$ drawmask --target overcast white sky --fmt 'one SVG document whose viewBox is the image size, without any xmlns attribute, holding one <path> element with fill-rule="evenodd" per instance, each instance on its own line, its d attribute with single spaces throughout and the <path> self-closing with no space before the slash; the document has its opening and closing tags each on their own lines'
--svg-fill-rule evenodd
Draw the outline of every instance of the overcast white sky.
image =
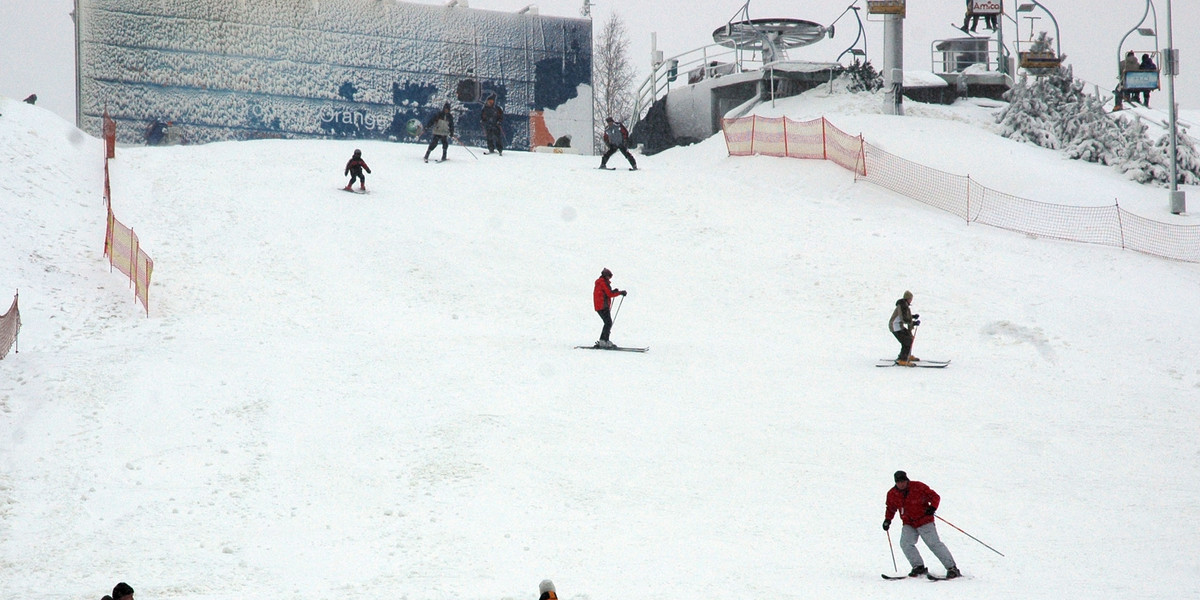
<svg viewBox="0 0 1200 600">
<path fill-rule="evenodd" d="M 73 0 L 0 0 L 0 94 L 20 99 L 37 92 L 40 105 L 74 121 L 74 53 Z M 639 80 L 648 74 L 651 32 L 658 32 L 658 47 L 668 58 L 711 42 L 712 31 L 729 20 L 743 8 L 744 0 L 596 0 L 592 13 L 599 25 L 615 10 L 630 28 L 632 58 L 639 71 Z M 1147 7 L 1145 0 L 1110 0 L 1102 3 L 1089 0 L 1045 0 L 1041 3 L 1053 11 L 1061 29 L 1061 46 L 1077 77 L 1110 91 L 1115 85 L 1119 41 L 1140 20 Z M 905 22 L 905 69 L 931 70 L 930 46 L 934 40 L 960 36 L 949 24 L 963 21 L 963 0 L 911 0 Z M 1182 108 L 1200 108 L 1200 2 L 1192 0 L 1173 1 L 1174 46 L 1181 52 L 1181 74 L 1177 80 L 1176 98 Z M 829 25 L 851 4 L 849 0 L 750 0 L 750 18 L 798 18 Z M 832 60 L 854 41 L 856 25 L 851 14 L 837 23 L 836 36 L 794 53 L 792 57 Z M 578 17 L 584 0 L 537 0 L 542 15 Z M 881 66 L 882 24 L 866 22 L 868 54 L 877 68 Z M 471 8 L 514 12 L 530 3 L 526 0 L 470 0 Z M 1159 46 L 1166 46 L 1166 0 L 1155 0 L 1160 30 Z M 1125 49 L 1153 50 L 1153 40 L 1132 34 Z M 1165 90 L 1152 96 L 1151 106 L 1163 107 L 1166 97 Z M 1036 22 L 1036 29 L 1054 31 L 1047 18 Z M 1021 21 L 1021 37 L 1028 37 L 1028 21 Z M 1004 7 L 1011 15 L 1017 2 L 1009 0 Z M 1006 42 L 1015 36 L 1009 20 Z M 857 0 L 857 4 L 865 8 L 866 0 Z"/>
</svg>

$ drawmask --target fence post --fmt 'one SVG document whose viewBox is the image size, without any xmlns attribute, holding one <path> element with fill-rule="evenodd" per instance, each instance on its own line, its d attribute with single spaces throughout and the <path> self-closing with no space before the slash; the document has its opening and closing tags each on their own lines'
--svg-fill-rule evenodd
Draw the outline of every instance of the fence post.
<svg viewBox="0 0 1200 600">
<path fill-rule="evenodd" d="M 1118 231 L 1121 245 L 1121 249 L 1126 249 L 1123 226 L 1122 210 L 1119 206 L 1119 202 L 1114 198 L 1114 206 L 1116 209 L 1118 224 Z"/>
<path fill-rule="evenodd" d="M 788 144 L 787 127 L 787 123 L 789 119 L 785 116 L 783 119 L 783 132 L 785 153 L 784 154 L 785 157 L 790 157 L 790 153 Z"/>
<path fill-rule="evenodd" d="M 752 115 L 751 132 L 750 155 L 755 155 L 755 139 L 756 135 L 757 115 Z"/>
<path fill-rule="evenodd" d="M 822 137 L 822 160 L 828 160 L 827 151 L 826 125 L 827 121 L 823 115 L 821 119 Z"/>
<path fill-rule="evenodd" d="M 966 198 L 965 202 L 966 206 L 965 219 L 968 226 L 970 225 L 971 221 L 970 209 L 971 191 L 971 179 L 968 174 L 966 177 Z"/>
</svg>

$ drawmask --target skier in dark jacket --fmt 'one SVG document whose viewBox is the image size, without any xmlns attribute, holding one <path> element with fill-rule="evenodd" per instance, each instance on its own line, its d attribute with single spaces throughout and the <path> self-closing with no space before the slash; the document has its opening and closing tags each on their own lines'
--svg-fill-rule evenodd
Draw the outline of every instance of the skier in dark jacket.
<svg viewBox="0 0 1200 600">
<path fill-rule="evenodd" d="M 447 151 L 449 143 L 449 139 L 454 136 L 454 119 L 451 110 L 451 105 L 448 101 L 444 105 L 441 111 L 432 117 L 426 124 L 426 129 L 430 131 L 431 135 L 431 140 L 424 156 L 425 162 L 428 162 L 429 155 L 440 142 L 442 147 L 442 161 L 447 160 Z"/>
<path fill-rule="evenodd" d="M 1157 71 L 1158 69 L 1149 54 L 1143 54 L 1137 70 L 1144 71 Z M 1141 89 L 1142 103 L 1145 107 L 1149 107 L 1149 98 L 1151 90 L 1150 88 Z"/>
<path fill-rule="evenodd" d="M 910 355 L 914 339 L 913 331 L 919 322 L 919 315 L 912 315 L 910 308 L 913 297 L 911 291 L 905 291 L 903 297 L 895 302 L 896 307 L 889 319 L 889 328 L 901 345 L 901 349 L 895 363 L 902 366 L 910 366 L 919 359 Z"/>
<path fill-rule="evenodd" d="M 496 152 L 502 156 L 504 142 L 502 127 L 504 116 L 504 110 L 496 104 L 496 96 L 490 95 L 481 111 L 481 121 L 485 134 L 488 153 Z"/>
<path fill-rule="evenodd" d="M 603 140 L 607 144 L 608 148 L 602 158 L 600 168 L 607 169 L 607 163 L 609 159 L 615 152 L 620 151 L 630 164 L 632 170 L 637 170 L 636 161 L 627 149 L 628 136 L 628 132 L 623 123 L 615 121 L 612 117 L 607 117 L 605 131 L 603 135 Z"/>
<path fill-rule="evenodd" d="M 557 600 L 556 590 L 552 581 L 547 579 L 542 581 L 539 585 L 539 600 Z"/>
<path fill-rule="evenodd" d="M 613 323 L 610 311 L 612 298 L 627 295 L 626 291 L 612 288 L 610 284 L 612 273 L 609 269 L 603 268 L 600 276 L 595 282 L 593 297 L 595 309 L 604 323 L 600 339 L 595 343 L 595 347 L 612 348 L 616 345 L 608 340 Z"/>
<path fill-rule="evenodd" d="M 145 130 L 144 135 L 148 145 L 152 145 L 156 146 L 162 144 L 166 136 L 168 124 L 154 118 Z"/>
<path fill-rule="evenodd" d="M 354 182 L 358 180 L 360 184 L 360 190 L 365 191 L 365 177 L 363 174 L 363 169 L 368 173 L 372 172 L 361 156 L 361 149 L 354 150 L 353 156 L 346 165 L 344 173 L 351 176 L 350 182 L 342 189 L 350 191 Z"/>
<path fill-rule="evenodd" d="M 910 481 L 904 471 L 897 471 L 894 475 L 895 486 L 888 491 L 886 498 L 885 519 L 881 527 L 887 532 L 893 518 L 898 511 L 903 524 L 900 542 L 901 549 L 913 568 L 908 575 L 914 577 L 929 573 L 915 544 L 921 538 L 947 570 L 946 578 L 954 578 L 962 576 L 949 550 L 940 539 L 936 530 L 934 514 L 940 503 L 940 496 L 925 484 L 918 481 Z"/>
</svg>

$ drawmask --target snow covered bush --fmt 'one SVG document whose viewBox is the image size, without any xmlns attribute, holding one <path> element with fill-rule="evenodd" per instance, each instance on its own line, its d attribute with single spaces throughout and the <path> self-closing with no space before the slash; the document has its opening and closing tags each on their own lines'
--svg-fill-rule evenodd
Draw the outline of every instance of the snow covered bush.
<svg viewBox="0 0 1200 600">
<path fill-rule="evenodd" d="M 1084 93 L 1084 83 L 1074 78 L 1071 66 L 1051 70 L 1037 78 L 1022 77 L 1005 95 L 1008 105 L 997 118 L 1003 136 L 1044 147 L 1061 150 L 1071 158 L 1113 166 L 1138 182 L 1165 185 L 1170 183 L 1169 132 L 1153 143 L 1148 136 L 1148 128 L 1138 115 L 1115 115 L 1108 113 L 1101 99 Z M 1178 183 L 1185 184 L 1200 182 L 1200 164 L 1194 143 L 1181 129 L 1178 141 Z"/>
<path fill-rule="evenodd" d="M 846 68 L 839 77 L 847 81 L 847 91 L 854 93 L 861 92 L 874 92 L 883 88 L 883 76 L 877 72 L 869 61 L 863 63 L 856 59 L 851 66 Z"/>
</svg>

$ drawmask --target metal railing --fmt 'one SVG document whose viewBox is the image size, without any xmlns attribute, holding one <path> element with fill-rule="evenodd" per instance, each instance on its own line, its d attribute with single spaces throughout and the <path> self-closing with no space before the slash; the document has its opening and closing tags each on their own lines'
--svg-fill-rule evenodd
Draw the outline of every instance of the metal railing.
<svg viewBox="0 0 1200 600">
<path fill-rule="evenodd" d="M 711 44 L 669 58 L 655 65 L 650 74 L 635 92 L 632 113 L 627 122 L 631 124 L 637 123 L 649 108 L 663 95 L 669 92 L 671 84 L 683 79 L 682 85 L 697 83 L 709 78 L 761 69 L 763 65 L 756 52 L 733 49 L 717 44 Z"/>
<path fill-rule="evenodd" d="M 985 71 L 1005 73 L 1009 55 L 1007 49 L 1001 46 L 997 39 L 980 37 L 977 38 L 962 38 L 935 40 L 931 43 L 931 68 L 936 73 L 960 73 L 974 65 L 983 65 Z"/>
</svg>

